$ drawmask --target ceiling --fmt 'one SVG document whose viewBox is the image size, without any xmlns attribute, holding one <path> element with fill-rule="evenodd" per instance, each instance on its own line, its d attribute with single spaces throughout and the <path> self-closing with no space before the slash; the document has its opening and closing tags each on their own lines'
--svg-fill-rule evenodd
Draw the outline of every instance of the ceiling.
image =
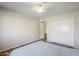
<svg viewBox="0 0 79 59">
<path fill-rule="evenodd" d="M 20 12 L 33 17 L 41 19 L 40 18 L 42 19 L 48 17 L 52 15 L 53 16 L 58 15 L 64 13 L 73 12 L 74 11 L 78 11 L 79 9 L 79 2 L 47 2 L 50 6 L 48 8 L 47 10 L 46 8 L 46 12 L 40 14 L 36 12 L 32 9 L 34 5 L 34 2 L 0 2 L 0 6 L 3 7 L 16 11 Z"/>
</svg>

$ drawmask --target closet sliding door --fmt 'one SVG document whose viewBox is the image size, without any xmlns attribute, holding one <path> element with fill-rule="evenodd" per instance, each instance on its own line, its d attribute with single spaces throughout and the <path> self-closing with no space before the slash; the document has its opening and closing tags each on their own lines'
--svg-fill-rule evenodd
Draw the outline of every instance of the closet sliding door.
<svg viewBox="0 0 79 59">
<path fill-rule="evenodd" d="M 61 19 L 51 20 L 53 21 L 49 24 L 48 22 L 48 26 L 51 26 L 47 28 L 49 29 L 47 30 L 48 32 L 47 31 L 48 35 L 48 40 L 46 41 L 53 42 L 54 42 L 66 45 L 73 46 L 74 46 L 74 19 L 72 18 L 64 18 L 66 19 Z M 50 37 L 50 38 L 49 39 L 49 37 Z"/>
</svg>

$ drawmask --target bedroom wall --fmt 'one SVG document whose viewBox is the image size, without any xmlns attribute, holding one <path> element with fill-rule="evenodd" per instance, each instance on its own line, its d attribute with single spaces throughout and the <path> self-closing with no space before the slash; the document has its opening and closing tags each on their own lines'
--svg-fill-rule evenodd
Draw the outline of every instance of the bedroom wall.
<svg viewBox="0 0 79 59">
<path fill-rule="evenodd" d="M 0 50 L 3 50 L 14 47 L 24 44 L 34 41 L 39 40 L 40 36 L 40 20 L 38 19 L 36 19 L 32 17 L 30 17 L 26 15 L 19 13 L 6 9 L 2 9 L 4 8 L 0 9 Z"/>
<path fill-rule="evenodd" d="M 52 35 L 54 33 L 53 30 L 50 29 L 53 29 L 54 27 L 52 27 L 52 25 L 54 20 L 57 20 L 57 19 L 64 19 L 64 18 L 73 17 L 74 20 L 74 46 L 75 48 L 79 48 L 79 23 L 78 22 L 79 22 L 79 11 L 76 11 L 71 13 L 65 13 L 65 14 L 61 14 L 56 16 L 51 16 L 47 18 L 47 41 L 49 41 L 49 42 L 56 42 L 57 43 L 65 44 L 61 42 L 61 40 L 58 41 L 59 40 L 53 39 L 53 35 Z M 63 39 L 65 43 L 67 41 Z M 73 46 L 70 44 L 70 46 Z M 58 20 L 58 21 L 60 21 Z M 56 35 L 55 36 L 56 37 Z M 59 37 L 60 38 L 60 37 Z M 70 40 L 70 39 L 69 39 Z M 60 41 L 60 42 L 59 41 Z M 70 42 L 71 43 L 71 42 Z"/>
</svg>

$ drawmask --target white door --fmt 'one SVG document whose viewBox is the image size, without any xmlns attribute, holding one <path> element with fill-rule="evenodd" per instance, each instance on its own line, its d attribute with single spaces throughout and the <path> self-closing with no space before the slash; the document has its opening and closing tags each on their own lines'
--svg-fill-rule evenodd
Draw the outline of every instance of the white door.
<svg viewBox="0 0 79 59">
<path fill-rule="evenodd" d="M 51 33 L 49 33 L 49 34 L 51 38 L 52 39 L 48 39 L 48 41 L 59 43 L 71 46 L 74 46 L 74 19 L 72 18 L 66 18 L 68 19 L 56 20 L 52 21 L 51 28 L 48 29 L 51 29 Z"/>
<path fill-rule="evenodd" d="M 45 34 L 44 23 L 45 22 L 41 22 L 40 25 L 40 39 L 44 39 L 45 37 L 44 32 Z"/>
</svg>

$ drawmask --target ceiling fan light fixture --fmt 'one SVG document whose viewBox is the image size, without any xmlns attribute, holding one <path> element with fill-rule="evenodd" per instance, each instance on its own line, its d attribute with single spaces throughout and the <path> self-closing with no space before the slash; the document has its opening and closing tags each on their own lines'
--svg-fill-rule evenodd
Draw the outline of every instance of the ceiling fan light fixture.
<svg viewBox="0 0 79 59">
<path fill-rule="evenodd" d="M 40 4 L 35 4 L 33 8 L 33 10 L 37 12 L 37 13 L 41 13 L 45 12 L 47 7 L 45 3 L 38 3 Z"/>
<path fill-rule="evenodd" d="M 38 13 L 46 12 L 45 11 L 45 7 L 42 7 L 36 6 L 32 9 Z"/>
</svg>

